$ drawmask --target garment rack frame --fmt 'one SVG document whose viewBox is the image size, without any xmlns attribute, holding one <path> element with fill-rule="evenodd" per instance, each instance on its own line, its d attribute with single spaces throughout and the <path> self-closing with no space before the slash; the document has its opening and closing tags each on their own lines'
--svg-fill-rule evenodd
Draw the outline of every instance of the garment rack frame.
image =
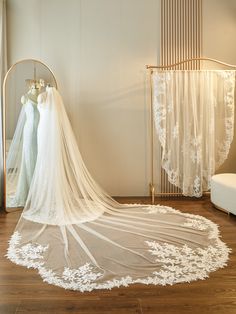
<svg viewBox="0 0 236 314">
<path fill-rule="evenodd" d="M 151 177 L 149 185 L 149 192 L 151 199 L 151 203 L 154 204 L 155 202 L 155 197 L 170 196 L 182 196 L 184 195 L 180 192 L 163 192 L 157 193 L 155 192 L 154 177 L 154 135 L 155 129 L 154 125 L 153 104 L 153 93 L 152 78 L 152 74 L 154 69 L 161 70 L 165 70 L 165 69 L 169 70 L 173 69 L 173 68 L 186 63 L 195 62 L 199 62 L 204 61 L 212 62 L 221 65 L 231 68 L 236 70 L 236 65 L 227 63 L 216 59 L 205 57 L 194 57 L 196 58 L 191 58 L 180 61 L 175 63 L 164 65 L 146 65 L 146 68 L 149 72 L 150 95 L 150 139 L 151 171 Z M 210 191 L 204 191 L 203 195 L 210 195 Z M 182 70 L 180 71 L 189 71 L 189 70 L 180 69 Z M 194 69 L 190 71 L 197 71 L 199 70 L 194 70 Z"/>
</svg>

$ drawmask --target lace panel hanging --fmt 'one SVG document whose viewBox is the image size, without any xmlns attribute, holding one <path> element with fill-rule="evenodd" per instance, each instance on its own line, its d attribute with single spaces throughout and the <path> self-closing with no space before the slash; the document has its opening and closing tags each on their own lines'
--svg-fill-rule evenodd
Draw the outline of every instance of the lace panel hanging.
<svg viewBox="0 0 236 314">
<path fill-rule="evenodd" d="M 157 134 L 157 140 L 160 141 L 162 148 L 162 166 L 167 173 L 169 182 L 180 188 L 185 196 L 193 196 L 200 197 L 202 193 L 210 188 L 210 183 L 211 177 L 217 169 L 227 158 L 233 137 L 234 127 L 234 102 L 235 70 L 204 70 L 194 71 L 178 70 L 176 71 L 157 71 L 152 73 L 153 95 L 153 105 L 155 125 Z"/>
</svg>

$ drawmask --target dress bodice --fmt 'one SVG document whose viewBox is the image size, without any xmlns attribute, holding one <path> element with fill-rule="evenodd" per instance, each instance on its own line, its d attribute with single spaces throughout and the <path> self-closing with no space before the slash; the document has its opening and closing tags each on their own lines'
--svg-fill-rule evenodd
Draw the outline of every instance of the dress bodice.
<svg viewBox="0 0 236 314">
<path fill-rule="evenodd" d="M 38 124 L 39 116 L 39 112 L 37 107 L 37 103 L 33 101 L 34 100 L 28 98 L 25 104 L 24 105 L 25 112 L 26 116 L 26 123 L 34 123 L 36 125 Z"/>
</svg>

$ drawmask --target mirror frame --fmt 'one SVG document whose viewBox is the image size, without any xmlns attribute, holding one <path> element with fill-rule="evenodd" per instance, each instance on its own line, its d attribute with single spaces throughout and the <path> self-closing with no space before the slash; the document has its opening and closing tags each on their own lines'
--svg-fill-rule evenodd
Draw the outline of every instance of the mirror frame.
<svg viewBox="0 0 236 314">
<path fill-rule="evenodd" d="M 55 82 L 56 88 L 57 90 L 58 88 L 58 84 L 55 76 L 52 70 L 43 62 L 39 60 L 35 59 L 21 59 L 13 64 L 9 69 L 6 74 L 4 78 L 2 89 L 3 94 L 2 117 L 2 130 L 3 156 L 3 190 L 2 188 L 3 196 L 3 210 L 7 213 L 8 213 L 6 205 L 6 85 L 8 77 L 11 72 L 18 64 L 23 63 L 29 61 L 41 64 L 42 65 L 50 72 Z M 10 211 L 12 212 L 16 210 L 14 210 Z"/>
</svg>

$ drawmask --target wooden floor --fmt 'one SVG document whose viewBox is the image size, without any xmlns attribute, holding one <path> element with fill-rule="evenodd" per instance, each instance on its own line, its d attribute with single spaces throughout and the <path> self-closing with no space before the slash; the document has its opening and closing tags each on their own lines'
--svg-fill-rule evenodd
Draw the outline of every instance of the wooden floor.
<svg viewBox="0 0 236 314">
<path fill-rule="evenodd" d="M 116 288 L 111 290 L 99 291 L 84 293 L 69 291 L 50 285 L 43 283 L 36 271 L 22 267 L 13 264 L 4 257 L 7 246 L 7 242 L 16 224 L 20 214 L 19 212 L 4 214 L 0 214 L 0 314 L 25 313 L 41 313 L 56 314 L 67 313 L 90 314 L 94 313 L 99 314 L 119 314 L 148 313 L 159 314 L 176 313 L 180 314 L 191 313 L 193 314 L 198 313 L 202 314 L 206 313 L 217 314 L 236 313 L 236 216 L 228 215 L 213 208 L 208 198 L 204 198 L 200 200 L 194 200 L 179 198 L 177 199 L 157 201 L 157 203 L 171 206 L 184 212 L 199 214 L 210 219 L 219 225 L 223 240 L 233 249 L 228 266 L 225 268 L 210 274 L 210 278 L 203 281 L 198 281 L 191 283 L 177 284 L 173 286 L 153 286 L 135 285 L 125 288 Z M 149 202 L 147 199 L 127 198 L 118 200 L 122 202 Z"/>
</svg>

